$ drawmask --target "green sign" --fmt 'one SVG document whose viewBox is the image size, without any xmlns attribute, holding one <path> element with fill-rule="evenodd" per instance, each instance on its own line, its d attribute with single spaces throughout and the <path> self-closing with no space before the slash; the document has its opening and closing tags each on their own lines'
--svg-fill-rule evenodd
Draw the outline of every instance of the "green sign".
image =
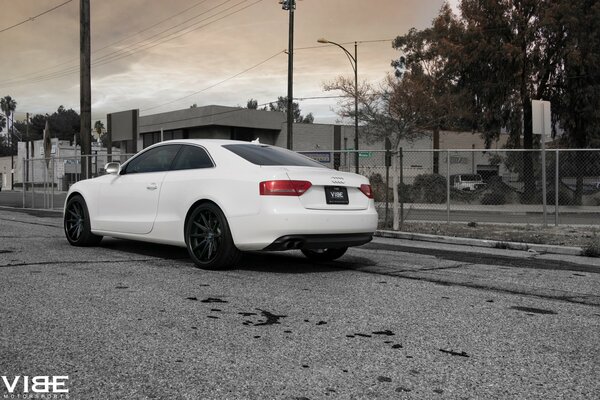
<svg viewBox="0 0 600 400">
<path fill-rule="evenodd" d="M 364 158 L 368 158 L 372 157 L 372 152 L 363 152 L 359 151 L 359 157 Z"/>
</svg>

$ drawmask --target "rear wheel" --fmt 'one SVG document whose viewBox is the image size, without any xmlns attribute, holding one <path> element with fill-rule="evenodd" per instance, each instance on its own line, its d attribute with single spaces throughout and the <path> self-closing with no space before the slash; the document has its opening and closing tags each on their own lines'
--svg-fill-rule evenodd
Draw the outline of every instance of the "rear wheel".
<svg viewBox="0 0 600 400">
<path fill-rule="evenodd" d="M 65 208 L 64 225 L 65 234 L 70 244 L 76 246 L 91 246 L 99 244 L 103 237 L 96 235 L 91 232 L 91 226 L 87 206 L 84 199 L 79 195 L 75 195 L 69 199 Z"/>
<path fill-rule="evenodd" d="M 342 247 L 340 248 L 313 249 L 301 249 L 302 253 L 308 258 L 315 261 L 331 261 L 339 258 L 344 255 L 348 248 L 346 247 Z"/>
<path fill-rule="evenodd" d="M 240 251 L 235 247 L 227 221 L 221 210 L 215 205 L 211 203 L 205 203 L 196 207 L 190 215 L 186 227 L 185 235 L 187 248 L 191 258 L 198 267 L 205 269 L 223 269 L 234 266 L 238 263 L 241 256 Z"/>
</svg>

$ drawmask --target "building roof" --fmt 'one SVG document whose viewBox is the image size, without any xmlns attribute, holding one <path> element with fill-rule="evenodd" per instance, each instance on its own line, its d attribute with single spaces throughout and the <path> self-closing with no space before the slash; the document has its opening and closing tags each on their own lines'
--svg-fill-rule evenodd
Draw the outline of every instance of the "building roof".
<svg viewBox="0 0 600 400">
<path fill-rule="evenodd" d="M 286 120 L 286 114 L 279 112 L 256 110 L 237 107 L 232 107 L 213 105 L 197 107 L 150 115 L 139 117 L 139 133 L 145 133 L 163 130 L 172 130 L 202 126 L 224 126 L 273 130 L 279 131 Z"/>
</svg>

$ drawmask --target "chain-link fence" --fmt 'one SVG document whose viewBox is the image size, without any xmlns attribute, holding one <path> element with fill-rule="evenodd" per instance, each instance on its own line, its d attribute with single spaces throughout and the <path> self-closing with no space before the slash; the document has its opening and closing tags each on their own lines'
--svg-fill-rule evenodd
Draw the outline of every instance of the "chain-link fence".
<svg viewBox="0 0 600 400">
<path fill-rule="evenodd" d="M 42 208 L 47 209 L 62 208 L 66 194 L 71 185 L 87 177 L 91 178 L 104 175 L 106 162 L 114 161 L 123 163 L 134 154 L 116 154 L 109 155 L 105 154 L 81 155 L 66 157 L 34 158 L 20 160 L 17 164 L 17 169 L 21 171 L 15 175 L 20 178 L 16 184 L 22 188 L 22 196 L 23 208 Z"/>
<path fill-rule="evenodd" d="M 377 151 L 358 151 L 359 173 L 369 178 L 374 192 L 380 220 L 380 228 L 401 229 L 406 222 L 456 222 L 530 224 L 573 224 L 600 225 L 600 150 L 534 150 L 400 150 L 395 152 Z M 332 168 L 354 172 L 356 153 L 352 151 L 302 152 Z"/>
<path fill-rule="evenodd" d="M 429 221 L 442 222 L 536 224 L 573 224 L 600 225 L 600 150 L 548 150 L 544 153 L 539 150 L 404 150 L 397 151 L 321 151 L 301 152 L 326 166 L 343 171 L 355 172 L 358 157 L 358 172 L 370 179 L 382 229 L 402 229 L 405 223 Z M 61 208 L 67 191 L 71 185 L 86 176 L 93 177 L 105 174 L 104 165 L 110 161 L 126 161 L 132 154 L 97 155 L 83 157 L 37 158 L 22 161 L 21 170 L 23 193 L 23 208 Z"/>
</svg>

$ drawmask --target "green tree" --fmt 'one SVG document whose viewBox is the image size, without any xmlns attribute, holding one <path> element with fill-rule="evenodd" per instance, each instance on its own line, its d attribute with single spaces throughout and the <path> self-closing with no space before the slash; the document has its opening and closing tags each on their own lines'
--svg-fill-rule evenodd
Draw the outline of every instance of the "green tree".
<svg viewBox="0 0 600 400">
<path fill-rule="evenodd" d="M 258 108 L 258 101 L 255 99 L 252 98 L 247 101 L 247 103 L 246 108 L 249 109 L 257 110 Z"/>
<path fill-rule="evenodd" d="M 429 36 L 436 44 L 428 47 L 418 47 L 408 54 L 407 58 L 425 55 L 425 59 L 440 58 L 447 60 L 443 72 L 456 82 L 457 88 L 466 96 L 469 113 L 464 119 L 472 125 L 473 129 L 482 132 L 488 144 L 499 135 L 503 128 L 510 134 L 509 146 L 530 149 L 537 148 L 532 131 L 532 119 L 531 100 L 550 97 L 561 67 L 563 49 L 566 36 L 563 30 L 555 28 L 548 22 L 554 5 L 567 1 L 531 0 L 462 0 L 460 4 L 461 15 L 456 17 L 446 4 L 431 27 L 416 33 Z M 523 160 L 523 168 L 526 193 L 532 196 L 535 191 L 532 153 L 527 153 Z"/>
<path fill-rule="evenodd" d="M 585 0 L 557 1 L 547 14 L 546 25 L 555 32 L 564 32 L 564 47 L 562 53 L 562 63 L 552 101 L 552 108 L 566 134 L 564 145 L 577 148 L 600 148 L 600 5 L 598 1 Z M 598 175 L 598 159 L 593 152 L 581 152 L 574 154 L 568 154 L 563 160 L 563 173 L 568 173 L 576 178 L 574 198 L 575 204 L 582 204 L 584 176 Z"/>
<path fill-rule="evenodd" d="M 5 124 L 7 128 L 10 127 L 7 131 L 5 146 L 8 146 L 8 150 L 9 154 L 16 154 L 16 150 L 17 146 L 13 136 L 14 132 L 14 113 L 16 109 L 17 103 L 11 96 L 8 95 L 0 99 L 0 110 L 4 113 L 6 121 Z"/>
<path fill-rule="evenodd" d="M 275 111 L 280 112 L 287 113 L 288 101 L 286 96 L 279 96 L 276 102 L 271 102 L 268 107 L 269 111 Z M 298 102 L 292 102 L 292 113 L 294 122 L 299 123 L 311 123 L 315 118 L 311 115 L 307 120 L 302 116 L 299 104 Z"/>
<path fill-rule="evenodd" d="M 99 138 L 100 137 L 101 137 L 103 132 L 104 132 L 105 127 L 103 123 L 99 120 L 97 120 L 94 125 L 94 129 Z"/>
</svg>

